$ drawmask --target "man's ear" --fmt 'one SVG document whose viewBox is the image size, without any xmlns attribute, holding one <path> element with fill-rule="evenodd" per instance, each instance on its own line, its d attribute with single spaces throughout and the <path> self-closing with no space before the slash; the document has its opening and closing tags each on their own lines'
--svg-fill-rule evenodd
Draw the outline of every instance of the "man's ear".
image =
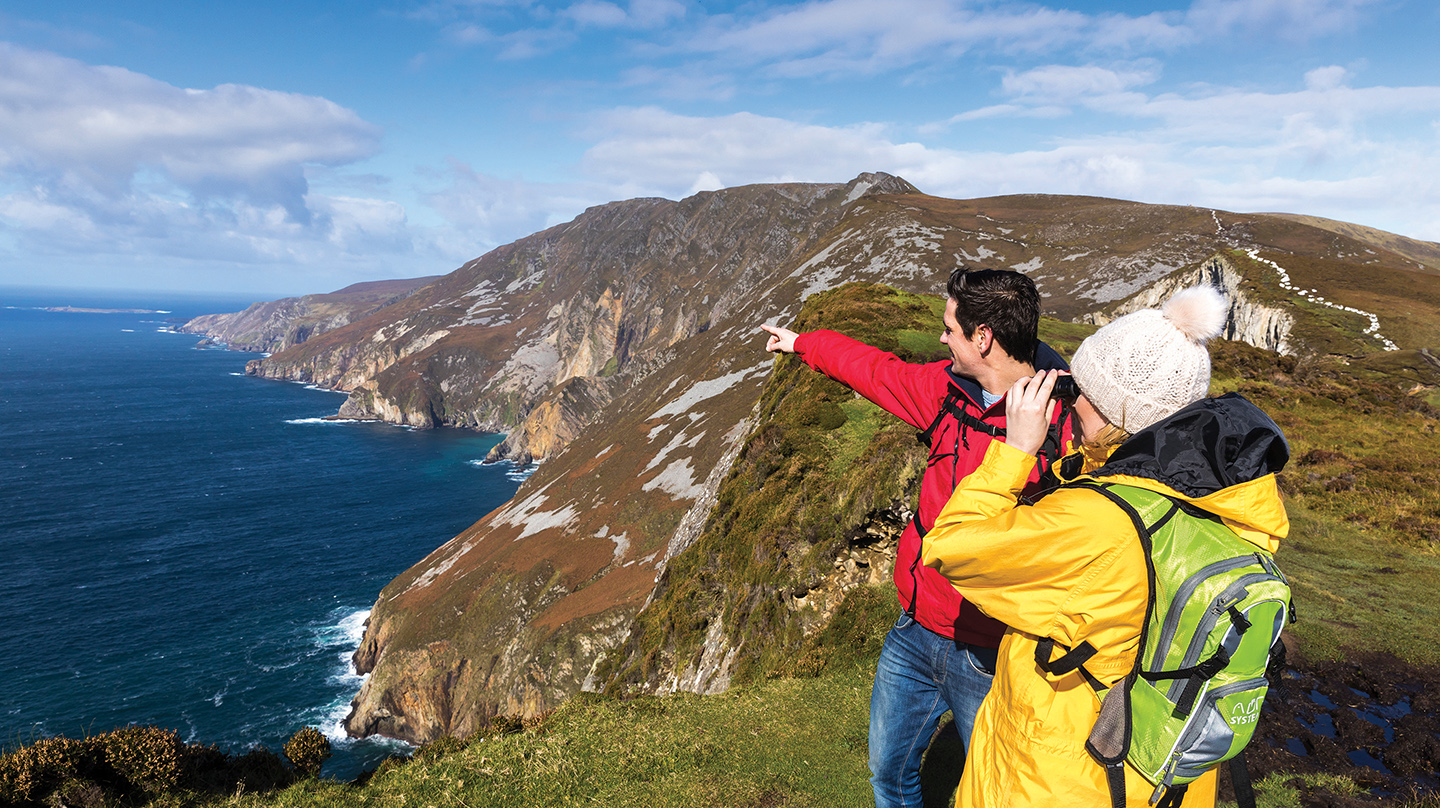
<svg viewBox="0 0 1440 808">
<path fill-rule="evenodd" d="M 975 330 L 975 346 L 978 352 L 983 355 L 987 353 L 994 342 L 993 332 L 989 326 L 983 323 L 978 325 Z"/>
</svg>

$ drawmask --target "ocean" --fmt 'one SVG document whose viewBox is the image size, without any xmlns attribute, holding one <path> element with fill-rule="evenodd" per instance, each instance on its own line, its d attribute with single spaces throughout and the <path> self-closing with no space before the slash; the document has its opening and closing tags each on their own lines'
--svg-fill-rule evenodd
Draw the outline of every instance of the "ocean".
<svg viewBox="0 0 1440 808">
<path fill-rule="evenodd" d="M 361 681 L 349 664 L 371 604 L 385 583 L 513 495 L 529 469 L 480 462 L 501 436 L 457 430 L 412 430 L 380 423 L 327 421 L 345 398 L 333 391 L 243 376 L 244 363 L 256 355 L 195 347 L 200 337 L 170 332 L 177 319 L 243 308 L 249 300 L 0 290 L 0 582 L 5 655 L 0 656 L 0 746 L 7 750 L 49 735 L 76 737 L 132 724 L 172 727 L 185 739 L 240 752 L 259 744 L 277 751 L 296 729 L 316 725 L 330 738 L 335 752 L 323 775 L 347 780 L 407 746 L 393 741 L 347 739 L 340 724 Z M 163 309 L 167 314 L 55 312 L 43 307 Z"/>
</svg>

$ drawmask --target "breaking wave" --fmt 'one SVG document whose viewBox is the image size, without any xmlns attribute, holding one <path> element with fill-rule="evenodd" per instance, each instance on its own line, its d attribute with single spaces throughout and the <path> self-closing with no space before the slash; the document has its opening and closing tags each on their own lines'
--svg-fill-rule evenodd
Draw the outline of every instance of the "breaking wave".
<svg viewBox="0 0 1440 808">
<path fill-rule="evenodd" d="M 485 460 L 470 460 L 466 462 L 472 466 L 485 468 L 499 466 L 506 466 L 510 467 L 503 473 L 506 478 L 517 482 L 522 482 L 528 479 L 539 467 L 540 463 L 519 464 L 514 461 L 507 459 L 503 460 L 490 462 Z"/>
<path fill-rule="evenodd" d="M 379 737 L 363 739 L 350 738 L 345 730 L 344 719 L 349 715 L 352 699 L 367 677 L 356 673 L 352 658 L 363 638 L 365 625 L 371 613 L 369 609 L 354 610 L 340 609 L 332 613 L 333 621 L 316 628 L 312 641 L 319 653 L 333 655 L 334 663 L 326 682 L 335 688 L 336 698 L 329 703 L 308 711 L 302 716 L 306 723 L 316 726 L 332 744 L 349 748 L 364 745 L 370 752 L 370 756 L 407 752 L 412 746 L 402 741 Z"/>
<path fill-rule="evenodd" d="M 291 424 L 342 424 L 361 423 L 366 422 L 359 419 L 344 419 L 329 417 L 309 417 L 311 418 L 288 419 L 284 423 Z"/>
</svg>

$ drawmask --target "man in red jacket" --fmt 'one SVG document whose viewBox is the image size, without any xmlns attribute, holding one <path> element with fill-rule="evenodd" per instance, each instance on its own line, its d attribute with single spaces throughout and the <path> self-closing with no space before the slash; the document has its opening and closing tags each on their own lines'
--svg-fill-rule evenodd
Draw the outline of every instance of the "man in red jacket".
<svg viewBox="0 0 1440 808">
<path fill-rule="evenodd" d="M 1005 433 L 1004 395 L 1016 380 L 1050 368 L 1067 369 L 1062 358 L 1037 338 L 1040 299 L 1033 283 L 1018 271 L 957 269 L 949 278 L 942 339 L 952 359 L 926 364 L 908 364 L 893 355 L 831 331 L 797 332 L 765 324 L 768 351 L 798 354 L 810 367 L 836 379 L 916 428 L 931 449 L 915 516 L 901 536 L 893 576 L 904 611 L 886 637 L 873 686 L 869 737 L 871 778 L 878 808 L 921 805 L 919 765 L 937 720 L 950 709 L 962 742 L 968 747 L 976 711 L 989 689 L 1003 625 L 979 612 L 934 570 L 918 563 L 922 537 L 961 479 L 979 465 L 991 440 Z M 1030 484 L 1034 489 L 1044 468 L 1061 455 L 1070 437 L 1066 406 L 1056 408 L 1051 434 Z"/>
</svg>

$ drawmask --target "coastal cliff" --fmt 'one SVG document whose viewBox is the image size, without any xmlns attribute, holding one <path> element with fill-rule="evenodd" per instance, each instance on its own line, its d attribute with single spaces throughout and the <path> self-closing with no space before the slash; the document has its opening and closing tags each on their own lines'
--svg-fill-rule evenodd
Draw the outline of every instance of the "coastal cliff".
<svg viewBox="0 0 1440 808">
<path fill-rule="evenodd" d="M 1100 326 L 1128 313 L 1142 309 L 1159 307 L 1174 293 L 1189 286 L 1200 284 L 1212 286 L 1222 291 L 1229 300 L 1230 306 L 1222 338 L 1239 341 L 1278 353 L 1290 355 L 1296 353 L 1296 346 L 1291 344 L 1290 335 L 1296 317 L 1281 304 L 1268 304 L 1256 299 L 1257 284 L 1248 280 L 1237 268 L 1233 260 L 1220 254 L 1207 259 L 1198 269 L 1174 274 L 1154 284 L 1107 311 L 1094 313 L 1081 318 L 1082 322 Z"/>
<path fill-rule="evenodd" d="M 542 459 L 551 457 L 606 404 L 670 360 L 672 347 L 727 319 L 822 235 L 865 195 L 915 192 L 908 183 L 887 175 L 865 175 L 849 184 L 757 186 L 696 195 L 680 202 L 640 198 L 591 208 L 572 222 L 538 233 L 476 259 L 411 297 L 368 318 L 247 366 L 252 375 L 310 382 L 352 393 L 340 414 L 426 427 L 449 425 L 510 433 L 495 458 Z M 557 389 L 574 377 L 588 380 L 566 395 Z"/>
<path fill-rule="evenodd" d="M 538 716 L 581 690 L 717 692 L 734 681 L 796 666 L 804 638 L 823 628 L 848 590 L 885 579 L 920 469 L 913 432 L 827 379 L 763 352 L 762 322 L 837 328 L 916 361 L 940 355 L 938 293 L 954 265 L 1014 267 L 1036 279 L 1047 315 L 1063 322 L 1103 322 L 1198 279 L 1224 287 L 1234 300 L 1227 335 L 1272 349 L 1401 356 L 1440 342 L 1426 309 L 1409 302 L 1433 294 L 1434 275 L 1381 246 L 1281 217 L 1080 197 L 1028 195 L 959 201 L 926 196 L 898 177 L 867 173 L 846 184 L 753 186 L 700 194 L 680 201 L 639 199 L 592 208 L 573 221 L 492 251 L 397 302 L 247 366 L 253 375 L 317 383 L 351 393 L 340 414 L 422 426 L 461 426 L 508 433 L 492 457 L 544 461 L 513 498 L 394 579 L 379 595 L 355 663 L 367 677 L 346 721 L 349 732 L 419 740 L 480 730 L 494 715 Z M 1375 315 L 1382 329 L 1372 334 L 1358 310 Z M 1325 301 L 1298 290 L 1325 288 Z M 1377 335 L 1401 342 L 1389 353 Z"/>
</svg>

